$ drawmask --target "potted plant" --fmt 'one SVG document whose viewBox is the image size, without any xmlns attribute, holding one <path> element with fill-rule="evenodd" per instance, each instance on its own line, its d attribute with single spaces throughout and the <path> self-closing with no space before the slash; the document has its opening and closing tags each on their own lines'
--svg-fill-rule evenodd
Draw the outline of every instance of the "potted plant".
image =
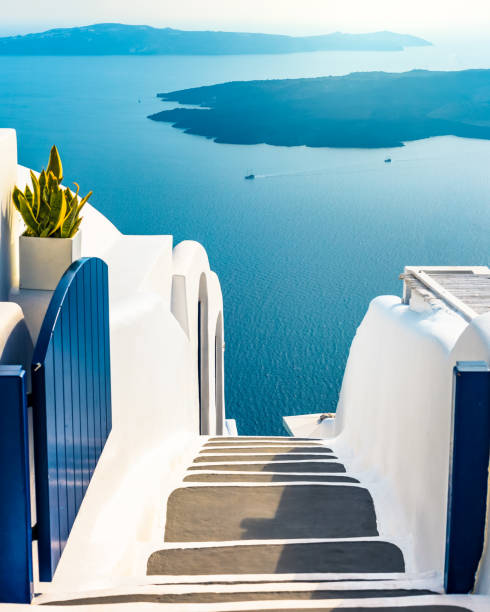
<svg viewBox="0 0 490 612">
<path fill-rule="evenodd" d="M 75 182 L 76 192 L 62 186 L 63 172 L 61 160 L 57 149 L 54 145 L 51 150 L 47 169 L 42 171 L 38 177 L 31 169 L 32 190 L 28 185 L 23 192 L 18 187 L 14 187 L 12 198 L 14 205 L 21 215 L 26 225 L 26 231 L 20 236 L 19 246 L 20 287 L 26 289 L 54 290 L 63 274 L 72 262 L 80 258 L 81 252 L 80 212 L 92 193 L 92 190 L 81 200 L 78 195 L 79 187 Z"/>
</svg>

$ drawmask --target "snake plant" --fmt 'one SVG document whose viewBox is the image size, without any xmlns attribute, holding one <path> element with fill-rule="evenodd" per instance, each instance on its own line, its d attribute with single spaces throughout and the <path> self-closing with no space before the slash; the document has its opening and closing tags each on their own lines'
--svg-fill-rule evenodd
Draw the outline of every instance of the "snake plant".
<svg viewBox="0 0 490 612">
<path fill-rule="evenodd" d="M 28 185 L 23 192 L 16 186 L 13 191 L 12 198 L 14 205 L 21 215 L 26 225 L 24 235 L 34 237 L 70 238 L 74 236 L 78 230 L 82 219 L 80 213 L 84 205 L 92 194 L 92 190 L 83 198 L 79 199 L 79 185 L 74 183 L 77 191 L 73 192 L 68 188 L 62 188 L 63 170 L 61 160 L 57 149 L 54 145 L 51 150 L 47 168 L 37 177 L 31 169 L 30 173 L 32 184 L 32 190 Z"/>
</svg>

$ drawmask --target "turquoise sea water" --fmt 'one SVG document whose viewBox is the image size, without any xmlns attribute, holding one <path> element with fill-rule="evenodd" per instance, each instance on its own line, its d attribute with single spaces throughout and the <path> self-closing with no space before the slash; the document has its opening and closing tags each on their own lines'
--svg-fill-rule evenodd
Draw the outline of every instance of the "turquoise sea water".
<svg viewBox="0 0 490 612">
<path fill-rule="evenodd" d="M 125 233 L 173 233 L 175 240 L 194 239 L 203 243 L 221 280 L 225 304 L 227 416 L 237 418 L 240 434 L 282 434 L 282 415 L 335 410 L 349 344 L 370 301 L 375 295 L 402 292 L 398 276 L 406 264 L 488 264 L 490 225 L 490 142 L 445 137 L 412 143 L 403 148 L 390 150 L 320 149 L 220 145 L 147 120 L 146 116 L 165 107 L 154 95 L 159 92 L 231 80 L 319 76 L 365 70 L 403 71 L 413 68 L 449 69 L 490 67 L 490 51 L 463 45 L 415 49 L 401 53 L 325 53 L 247 57 L 124 57 L 0 58 L 0 126 L 18 129 L 20 163 L 37 168 L 46 163 L 49 147 L 56 142 L 63 156 L 66 178 L 80 181 L 82 191 L 94 188 L 93 203 Z M 256 181 L 243 181 L 244 174 L 256 173 Z M 389 154 L 392 164 L 383 161 Z"/>
</svg>

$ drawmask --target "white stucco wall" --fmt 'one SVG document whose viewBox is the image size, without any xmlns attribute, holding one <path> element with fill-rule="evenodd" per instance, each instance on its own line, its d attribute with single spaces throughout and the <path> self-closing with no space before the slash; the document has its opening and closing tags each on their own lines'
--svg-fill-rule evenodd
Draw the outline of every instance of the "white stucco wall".
<svg viewBox="0 0 490 612">
<path fill-rule="evenodd" d="M 98 256 L 108 263 L 109 272 L 111 361 L 113 428 L 77 518 L 53 582 L 42 589 L 74 589 L 120 581 L 141 571 L 139 550 L 163 538 L 165 501 L 199 442 L 199 403 L 197 365 L 197 306 L 200 282 L 205 284 L 208 316 L 204 330 L 209 333 L 206 378 L 209 432 L 215 432 L 214 341 L 217 321 L 223 307 L 218 277 L 211 271 L 205 249 L 196 242 L 185 242 L 173 248 L 173 236 L 124 236 L 92 206 L 86 204 L 82 226 L 82 256 Z M 17 167 L 15 132 L 0 130 L 0 203 L 2 214 L 0 226 L 0 355 L 29 367 L 30 355 L 52 292 L 18 290 L 17 237 L 23 230 L 22 222 L 10 202 L 10 193 L 15 182 L 22 188 L 29 179 L 29 169 Z M 187 332 L 171 308 L 179 299 L 185 303 L 179 305 L 188 313 Z M 174 276 L 180 278 L 185 289 L 182 295 L 172 296 Z"/>
<path fill-rule="evenodd" d="M 444 565 L 453 368 L 457 360 L 466 361 L 488 360 L 490 353 L 490 315 L 482 315 L 469 324 L 453 312 L 443 309 L 419 313 L 413 311 L 396 297 L 384 296 L 373 300 L 352 344 L 342 386 L 336 421 L 336 447 L 346 454 L 349 469 L 363 474 L 365 482 L 371 485 L 385 533 L 402 536 L 407 549 L 407 557 L 415 562 L 414 571 L 443 571 Z M 490 561 L 486 561 L 482 576 L 487 574 Z"/>
<path fill-rule="evenodd" d="M 206 252 L 200 244 L 186 241 L 172 249 L 172 236 L 118 236 L 110 246 L 106 245 L 100 219 L 87 216 L 83 233 L 91 236 L 91 244 L 83 243 L 82 254 L 101 256 L 109 265 L 111 334 L 111 362 L 113 409 L 113 430 L 56 574 L 56 588 L 80 588 L 81 584 L 94 585 L 131 576 L 142 569 L 136 562 L 139 549 L 161 539 L 163 534 L 165 501 L 198 444 L 199 426 L 197 307 L 200 278 L 205 278 L 207 285 L 209 348 L 206 387 L 209 391 L 209 433 L 215 433 L 214 374 L 214 327 L 223 303 L 218 279 L 210 270 Z M 181 276 L 185 286 L 185 309 L 189 314 L 186 333 L 171 310 L 173 278 L 176 274 Z M 97 234 L 101 237 L 99 244 L 93 239 Z"/>
<path fill-rule="evenodd" d="M 0 301 L 6 301 L 11 283 L 16 281 L 17 253 L 15 242 L 17 219 L 11 204 L 11 193 L 17 179 L 17 144 L 15 131 L 10 129 L 0 129 Z"/>
</svg>

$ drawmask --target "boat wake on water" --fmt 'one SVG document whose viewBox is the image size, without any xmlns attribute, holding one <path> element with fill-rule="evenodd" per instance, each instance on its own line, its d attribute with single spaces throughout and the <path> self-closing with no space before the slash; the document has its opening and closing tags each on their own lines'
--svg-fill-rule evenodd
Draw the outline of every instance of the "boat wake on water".
<svg viewBox="0 0 490 612">
<path fill-rule="evenodd" d="M 380 169 L 379 165 L 374 166 L 348 167 L 334 168 L 311 170 L 287 172 L 260 174 L 253 174 L 253 180 L 264 179 L 270 179 L 292 177 L 309 176 L 335 174 L 352 174 L 362 172 L 379 171 Z M 246 176 L 245 179 L 250 180 L 252 176 Z"/>
<path fill-rule="evenodd" d="M 414 164 L 422 162 L 435 161 L 443 158 L 414 158 L 396 159 L 388 157 L 374 163 L 362 164 L 358 164 L 347 166 L 342 166 L 305 170 L 286 172 L 255 174 L 250 174 L 243 177 L 247 180 L 272 179 L 291 177 L 312 176 L 318 175 L 339 174 L 353 174 L 361 172 L 376 172 L 383 171 L 384 168 L 401 163 L 410 163 Z"/>
</svg>

